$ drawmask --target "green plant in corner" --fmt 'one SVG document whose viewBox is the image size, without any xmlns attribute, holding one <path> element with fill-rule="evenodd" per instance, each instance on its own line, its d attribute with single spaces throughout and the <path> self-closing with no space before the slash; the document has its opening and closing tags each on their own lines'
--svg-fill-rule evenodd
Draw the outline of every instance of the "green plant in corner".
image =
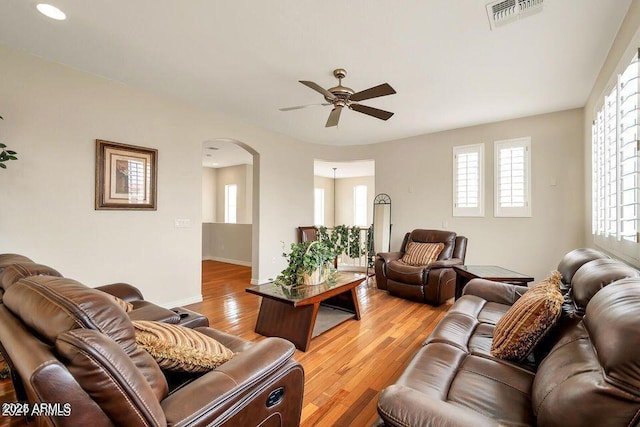
<svg viewBox="0 0 640 427">
<path fill-rule="evenodd" d="M 14 151 L 10 150 L 4 150 L 6 149 L 6 145 L 2 143 L 0 143 L 0 149 L 2 150 L 0 153 L 0 168 L 5 169 L 8 167 L 5 163 L 11 160 L 17 160 L 16 154 L 18 154 Z M 2 116 L 0 116 L 0 120 L 4 120 Z"/>
</svg>

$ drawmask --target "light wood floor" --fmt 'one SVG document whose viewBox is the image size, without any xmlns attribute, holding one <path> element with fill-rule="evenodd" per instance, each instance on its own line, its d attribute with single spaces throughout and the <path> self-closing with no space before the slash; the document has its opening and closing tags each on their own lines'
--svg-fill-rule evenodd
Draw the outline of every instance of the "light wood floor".
<svg viewBox="0 0 640 427">
<path fill-rule="evenodd" d="M 427 336 L 451 305 L 446 304 L 437 308 L 391 296 L 384 291 L 378 291 L 372 278 L 357 288 L 362 318 L 360 321 L 350 320 L 312 340 L 310 351 L 304 352 L 297 350 L 294 357 L 303 365 L 306 377 L 301 426 L 369 426 L 377 419 L 376 404 L 377 396 L 381 389 L 395 381 Z M 258 341 L 265 338 L 253 332 L 261 298 L 243 291 L 250 284 L 250 268 L 212 261 L 204 261 L 202 265 L 203 273 L 203 302 L 188 307 L 202 313 L 210 319 L 211 326 L 253 341 Z M 0 403 L 15 400 L 10 381 L 0 379 Z M 0 417 L 0 426 L 12 426 L 25 425 L 21 419 Z"/>
<path fill-rule="evenodd" d="M 378 290 L 372 279 L 357 287 L 362 319 L 360 321 L 350 320 L 313 339 L 309 351 L 303 352 L 296 350 L 294 357 L 303 365 L 306 377 L 302 416 L 302 426 L 369 426 L 377 419 L 376 404 L 378 394 L 382 388 L 394 382 L 407 365 L 424 340 L 451 305 L 446 304 L 436 308 L 391 296 L 385 291 Z M 212 327 L 255 341 L 263 339 L 254 329 L 261 298 L 243 291 L 250 283 L 250 268 L 211 261 L 203 261 L 203 302 L 188 307 L 209 317 Z"/>
</svg>

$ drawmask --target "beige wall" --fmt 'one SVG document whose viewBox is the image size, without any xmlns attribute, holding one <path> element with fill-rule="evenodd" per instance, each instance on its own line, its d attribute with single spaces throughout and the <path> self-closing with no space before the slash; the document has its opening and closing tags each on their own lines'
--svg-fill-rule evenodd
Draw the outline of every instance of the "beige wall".
<svg viewBox="0 0 640 427">
<path fill-rule="evenodd" d="M 466 128 L 373 145 L 341 147 L 306 144 L 286 136 L 247 125 L 242 122 L 5 48 L 0 46 L 0 113 L 6 118 L 0 125 L 1 138 L 19 153 L 20 160 L 1 173 L 0 252 L 19 252 L 58 269 L 66 275 L 91 285 L 123 281 L 139 286 L 147 298 L 162 304 L 185 303 L 200 299 L 200 262 L 202 255 L 202 141 L 218 138 L 234 138 L 257 151 L 254 157 L 252 279 L 264 282 L 284 268 L 281 245 L 295 241 L 296 226 L 313 223 L 314 159 L 341 161 L 372 159 L 376 161 L 375 193 L 386 192 L 392 197 L 392 250 L 396 250 L 404 233 L 414 228 L 447 228 L 469 236 L 468 264 L 496 264 L 541 277 L 554 268 L 564 252 L 584 244 L 584 110 L 579 109 Z M 151 212 L 97 211 L 93 210 L 95 138 L 158 148 L 159 152 L 158 211 Z M 493 140 L 532 136 L 533 196 L 533 218 L 493 218 Z M 487 196 L 485 218 L 452 218 L 452 146 L 485 142 Z M 177 218 L 191 220 L 190 228 L 175 228 Z"/>
<path fill-rule="evenodd" d="M 374 146 L 376 165 L 375 187 L 377 193 L 388 193 L 392 199 L 392 233 L 391 250 L 398 250 L 404 233 L 415 228 L 428 228 L 452 230 L 469 238 L 467 264 L 494 264 L 542 278 L 556 267 L 562 255 L 572 249 L 583 245 L 584 205 L 582 108 L 420 136 Z M 494 218 L 493 213 L 493 141 L 531 136 L 532 168 L 532 204 L 533 214 L 531 218 Z M 456 145 L 485 143 L 485 218 L 464 218 L 452 216 L 452 148 Z"/>
<path fill-rule="evenodd" d="M 584 109 L 583 131 L 584 169 L 584 208 L 583 212 L 585 217 L 584 238 L 587 246 L 595 246 L 592 231 L 592 202 L 591 198 L 592 182 L 591 129 L 595 111 L 602 103 L 605 87 L 610 83 L 613 76 L 623 70 L 617 69 L 624 57 L 630 58 L 640 46 L 640 0 L 633 0 L 605 61 L 596 79 Z M 640 260 L 624 257 L 627 262 L 640 266 Z M 623 256 L 620 252 L 615 256 Z"/>
<path fill-rule="evenodd" d="M 67 276 L 91 285 L 123 281 L 139 286 L 147 299 L 166 305 L 184 304 L 201 299 L 202 213 L 202 142 L 217 138 L 233 138 L 255 149 L 254 163 L 259 183 L 253 194 L 260 200 L 251 207 L 255 217 L 264 225 L 254 224 L 252 278 L 264 282 L 284 268 L 284 260 L 280 256 L 283 240 L 287 245 L 296 239 L 295 226 L 313 221 L 313 158 L 305 153 L 306 144 L 286 136 L 247 125 L 233 118 L 196 108 L 172 99 L 156 95 L 0 46 L 0 113 L 5 119 L 0 125 L 1 140 L 19 153 L 20 159 L 2 171 L 0 222 L 0 253 L 17 252 L 54 267 Z M 158 211 L 94 211 L 95 142 L 97 138 L 158 149 Z M 175 219 L 190 219 L 190 228 L 175 228 Z"/>
<path fill-rule="evenodd" d="M 367 186 L 367 225 L 372 224 L 373 201 L 375 194 L 375 178 L 371 176 L 366 177 L 340 178 L 336 179 L 336 223 L 350 226 L 354 225 L 354 187 L 357 185 L 363 185 Z"/>
<path fill-rule="evenodd" d="M 225 215 L 225 185 L 237 184 L 237 217 L 236 219 L 238 224 L 252 224 L 252 205 L 251 201 L 252 191 L 252 165 L 247 165 L 243 164 L 229 167 L 217 168 L 216 173 L 215 195 L 216 201 L 216 218 L 218 222 L 224 222 Z"/>
<path fill-rule="evenodd" d="M 216 169 L 208 167 L 202 167 L 202 223 L 215 222 L 216 220 Z"/>
<path fill-rule="evenodd" d="M 203 250 L 202 255 L 202 259 L 207 260 L 213 260 L 247 266 L 251 266 L 252 258 L 252 224 L 202 223 L 202 229 L 203 239 L 202 244 Z"/>
<path fill-rule="evenodd" d="M 334 227 L 334 182 L 333 178 L 330 178 L 318 176 L 314 176 L 314 188 L 320 188 L 324 189 L 324 217 L 325 221 L 324 226 L 329 227 Z"/>
</svg>

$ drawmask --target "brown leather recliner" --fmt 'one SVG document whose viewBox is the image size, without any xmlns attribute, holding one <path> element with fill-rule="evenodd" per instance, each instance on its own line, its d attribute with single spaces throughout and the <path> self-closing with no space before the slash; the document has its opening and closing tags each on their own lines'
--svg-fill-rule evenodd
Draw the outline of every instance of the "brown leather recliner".
<svg viewBox="0 0 640 427">
<path fill-rule="evenodd" d="M 136 346 L 133 327 L 128 316 L 108 295 L 67 278 L 40 275 L 19 280 L 6 290 L 0 308 L 0 338 L 24 382 L 27 398 L 31 404 L 62 404 L 34 418 L 37 425 L 74 426 L 84 425 L 101 426 L 148 426 L 253 425 L 290 426 L 299 425 L 304 383 L 303 367 L 291 358 L 296 348 L 288 341 L 278 338 L 267 338 L 255 344 L 208 327 L 194 329 L 214 338 L 236 353 L 231 360 L 205 374 L 185 375 L 185 381 L 171 387 L 160 368 L 147 352 Z"/>
<path fill-rule="evenodd" d="M 455 232 L 436 230 L 417 229 L 405 235 L 399 252 L 378 253 L 375 262 L 375 271 L 377 287 L 404 298 L 439 305 L 454 296 L 456 276 L 452 266 L 464 264 L 467 244 L 467 238 L 463 236 L 457 236 Z M 401 260 L 409 242 L 434 243 L 444 243 L 444 248 L 435 262 L 424 266 L 413 266 L 405 264 Z"/>
</svg>

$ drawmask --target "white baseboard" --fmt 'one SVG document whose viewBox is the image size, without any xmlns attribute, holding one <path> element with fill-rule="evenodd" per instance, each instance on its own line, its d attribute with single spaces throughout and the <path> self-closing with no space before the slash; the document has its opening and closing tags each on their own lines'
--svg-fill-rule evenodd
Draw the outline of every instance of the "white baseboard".
<svg viewBox="0 0 640 427">
<path fill-rule="evenodd" d="M 219 257 L 205 256 L 207 257 L 203 257 L 203 260 L 208 260 L 222 262 L 237 265 L 249 267 L 252 267 L 252 262 L 250 261 L 246 261 L 230 259 Z"/>
<path fill-rule="evenodd" d="M 180 307 L 196 303 L 202 302 L 203 298 L 201 294 L 179 300 L 175 300 L 167 303 L 161 304 L 162 307 L 167 308 L 171 308 Z"/>
</svg>

